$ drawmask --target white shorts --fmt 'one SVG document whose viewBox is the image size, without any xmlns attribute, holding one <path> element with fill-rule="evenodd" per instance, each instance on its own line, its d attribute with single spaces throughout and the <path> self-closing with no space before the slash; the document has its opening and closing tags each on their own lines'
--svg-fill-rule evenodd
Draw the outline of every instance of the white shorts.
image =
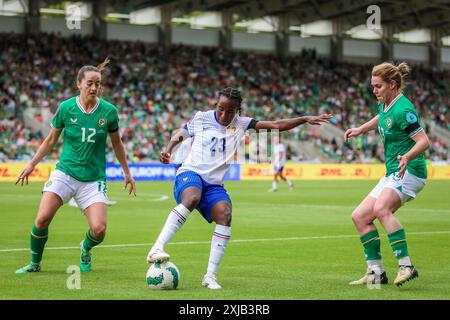
<svg viewBox="0 0 450 320">
<path fill-rule="evenodd" d="M 401 205 L 416 198 L 417 193 L 418 193 L 422 190 L 426 183 L 426 179 L 423 179 L 411 174 L 406 170 L 402 180 L 398 177 L 397 172 L 390 175 L 386 177 L 381 178 L 380 180 L 373 190 L 369 194 L 371 197 L 378 198 L 384 188 L 390 188 L 396 191 L 399 196 L 401 201 Z"/>
<path fill-rule="evenodd" d="M 50 179 L 44 184 L 43 192 L 52 192 L 58 195 L 64 203 L 68 202 L 73 197 L 79 207 L 83 211 L 91 205 L 98 202 L 106 204 L 108 200 L 106 193 L 106 182 L 102 181 L 88 182 L 83 182 L 79 181 L 59 170 L 56 170 L 51 173 Z"/>
</svg>

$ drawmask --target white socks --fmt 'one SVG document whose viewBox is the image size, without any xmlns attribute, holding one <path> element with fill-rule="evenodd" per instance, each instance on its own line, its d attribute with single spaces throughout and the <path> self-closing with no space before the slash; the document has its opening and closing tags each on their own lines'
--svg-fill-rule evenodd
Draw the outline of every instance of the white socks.
<svg viewBox="0 0 450 320">
<path fill-rule="evenodd" d="M 272 188 L 273 190 L 277 190 L 277 182 L 273 181 L 272 184 Z"/>
<path fill-rule="evenodd" d="M 374 271 L 375 274 L 377 275 L 381 275 L 384 271 L 382 264 L 382 260 L 368 260 L 367 263 L 369 270 Z"/>
<path fill-rule="evenodd" d="M 292 181 L 288 180 L 286 180 L 287 183 L 289 187 L 292 187 Z"/>
<path fill-rule="evenodd" d="M 186 221 L 191 212 L 182 204 L 180 204 L 172 210 L 169 215 L 164 226 L 163 227 L 152 249 L 163 249 L 166 244 L 170 241 L 175 234 L 183 225 Z"/>
<path fill-rule="evenodd" d="M 227 226 L 220 225 L 216 225 L 216 227 L 212 238 L 210 255 L 208 264 L 207 275 L 215 276 L 217 274 L 218 268 L 224 254 L 227 245 L 230 239 L 231 231 L 231 227 Z"/>
<path fill-rule="evenodd" d="M 410 260 L 410 257 L 408 256 L 401 258 L 398 260 L 399 265 L 402 266 L 412 266 L 412 264 Z"/>
</svg>

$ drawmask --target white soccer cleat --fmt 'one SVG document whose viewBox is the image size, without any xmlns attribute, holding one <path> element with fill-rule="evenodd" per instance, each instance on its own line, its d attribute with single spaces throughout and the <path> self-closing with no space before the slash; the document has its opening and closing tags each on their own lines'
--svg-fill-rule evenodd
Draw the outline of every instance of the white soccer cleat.
<svg viewBox="0 0 450 320">
<path fill-rule="evenodd" d="M 209 289 L 215 290 L 223 288 L 217 283 L 217 282 L 215 277 L 211 275 L 205 275 L 202 282 L 202 286 L 203 286 Z"/>
<path fill-rule="evenodd" d="M 106 205 L 107 204 L 108 206 L 112 206 L 117 204 L 117 201 L 107 199 Z"/>
<path fill-rule="evenodd" d="M 150 264 L 157 262 L 162 263 L 167 261 L 170 259 L 170 255 L 165 252 L 161 249 L 151 249 L 147 257 L 147 262 Z"/>
</svg>

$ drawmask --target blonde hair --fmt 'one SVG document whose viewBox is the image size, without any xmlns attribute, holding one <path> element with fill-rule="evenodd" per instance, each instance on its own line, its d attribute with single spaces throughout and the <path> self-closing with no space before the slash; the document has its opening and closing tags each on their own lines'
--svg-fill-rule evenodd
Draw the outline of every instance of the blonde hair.
<svg viewBox="0 0 450 320">
<path fill-rule="evenodd" d="M 391 81 L 395 81 L 399 90 L 403 91 L 405 84 L 405 78 L 407 77 L 411 70 L 410 66 L 406 62 L 402 62 L 397 66 L 391 63 L 385 62 L 380 64 L 373 67 L 372 72 L 372 76 L 377 76 L 381 77 L 384 82 L 390 83 Z"/>
</svg>

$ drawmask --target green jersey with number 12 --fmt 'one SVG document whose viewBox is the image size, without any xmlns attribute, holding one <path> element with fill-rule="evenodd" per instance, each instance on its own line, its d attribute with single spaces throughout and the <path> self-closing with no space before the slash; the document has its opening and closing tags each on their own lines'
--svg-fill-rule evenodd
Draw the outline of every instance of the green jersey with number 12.
<svg viewBox="0 0 450 320">
<path fill-rule="evenodd" d="M 385 161 L 387 172 L 386 176 L 398 171 L 399 162 L 396 158 L 400 155 L 404 155 L 412 149 L 416 142 L 411 137 L 422 130 L 417 113 L 414 106 L 404 95 L 400 94 L 388 108 L 384 111 L 384 103 L 379 103 L 378 108 L 379 119 L 378 122 L 378 129 L 384 143 L 385 155 Z M 414 159 L 408 162 L 407 169 L 410 173 L 420 178 L 427 179 L 427 171 L 424 153 L 422 153 Z"/>
<path fill-rule="evenodd" d="M 65 101 L 60 104 L 51 124 L 54 129 L 64 129 L 63 134 L 63 145 L 61 157 L 55 168 L 80 181 L 86 182 L 106 180 L 106 175 L 105 171 L 106 163 L 106 142 L 108 133 L 117 131 L 119 120 L 117 107 L 101 99 L 97 99 L 97 102 L 93 109 L 88 113 L 82 108 L 79 97 L 74 97 Z"/>
</svg>

